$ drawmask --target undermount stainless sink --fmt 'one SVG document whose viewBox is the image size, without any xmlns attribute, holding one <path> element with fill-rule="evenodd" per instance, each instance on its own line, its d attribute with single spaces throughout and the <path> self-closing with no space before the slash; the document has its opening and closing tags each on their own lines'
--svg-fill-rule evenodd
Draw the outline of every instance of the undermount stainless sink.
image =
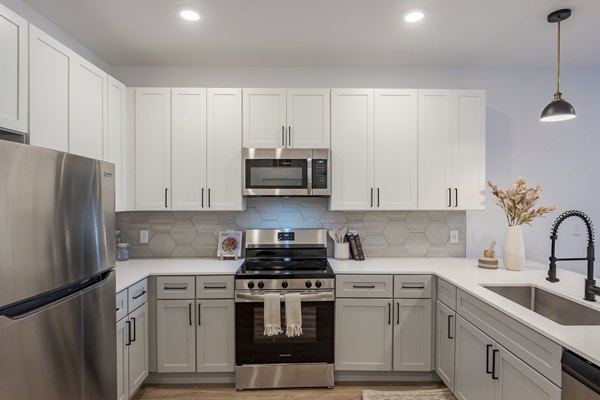
<svg viewBox="0 0 600 400">
<path fill-rule="evenodd" d="M 485 288 L 496 293 L 561 325 L 600 325 L 600 311 L 583 305 L 534 286 L 522 286 L 508 285 L 504 286 L 482 285 Z"/>
</svg>

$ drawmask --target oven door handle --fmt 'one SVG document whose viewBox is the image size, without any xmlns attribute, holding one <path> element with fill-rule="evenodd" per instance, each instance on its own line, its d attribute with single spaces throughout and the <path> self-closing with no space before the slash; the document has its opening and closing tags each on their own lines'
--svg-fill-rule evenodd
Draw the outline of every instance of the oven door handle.
<svg viewBox="0 0 600 400">
<path fill-rule="evenodd" d="M 335 296 L 333 291 L 324 291 L 322 292 L 309 292 L 301 293 L 301 301 L 308 302 L 315 302 L 334 301 Z M 264 302 L 264 294 L 258 294 L 243 292 L 237 292 L 235 295 L 235 302 Z M 281 292 L 281 301 L 284 301 L 285 298 Z"/>
</svg>

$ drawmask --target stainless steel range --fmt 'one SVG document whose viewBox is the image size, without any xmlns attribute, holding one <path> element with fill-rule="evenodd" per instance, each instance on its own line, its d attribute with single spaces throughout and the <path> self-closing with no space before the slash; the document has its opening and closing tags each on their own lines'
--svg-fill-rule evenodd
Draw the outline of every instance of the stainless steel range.
<svg viewBox="0 0 600 400">
<path fill-rule="evenodd" d="M 235 288 L 236 316 L 236 389 L 296 387 L 334 387 L 334 287 L 335 283 L 334 274 L 327 260 L 327 247 L 326 230 L 321 229 L 293 230 L 246 230 L 246 260 L 237 272 Z M 268 337 L 264 335 L 264 298 L 266 293 L 279 293 L 281 300 L 281 320 L 285 321 L 284 295 L 291 292 L 301 294 L 302 335 L 288 338 L 285 333 Z"/>
</svg>

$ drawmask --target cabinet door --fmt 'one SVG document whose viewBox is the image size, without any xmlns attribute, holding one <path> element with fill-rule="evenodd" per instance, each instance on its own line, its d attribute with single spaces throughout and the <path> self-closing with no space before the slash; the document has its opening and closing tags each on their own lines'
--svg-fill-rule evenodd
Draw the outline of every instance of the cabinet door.
<svg viewBox="0 0 600 400">
<path fill-rule="evenodd" d="M 456 326 L 455 369 L 455 389 L 454 394 L 460 400 L 472 400 L 493 399 L 495 382 L 492 378 L 492 355 L 495 344 L 493 340 L 460 316 L 457 316 Z"/>
<path fill-rule="evenodd" d="M 129 400 L 129 387 L 128 366 L 129 362 L 128 358 L 129 338 L 129 319 L 124 318 L 118 322 L 116 326 L 117 362 L 116 368 L 117 380 L 117 400 Z"/>
<path fill-rule="evenodd" d="M 436 372 L 445 385 L 452 391 L 454 391 L 455 348 L 455 336 L 456 326 L 455 328 L 456 313 L 438 300 L 436 303 Z"/>
<path fill-rule="evenodd" d="M 143 303 L 145 304 L 129 314 L 129 320 L 131 323 L 132 337 L 128 355 L 129 359 L 129 368 L 128 372 L 129 380 L 129 394 L 132 395 L 141 385 L 148 375 L 149 371 L 148 362 L 148 303 Z"/>
<path fill-rule="evenodd" d="M 392 365 L 392 299 L 336 299 L 335 356 L 335 369 L 339 371 L 391 371 Z"/>
<path fill-rule="evenodd" d="M 157 310 L 157 330 L 156 334 L 157 348 L 157 372 L 161 373 L 182 372 L 196 372 L 196 367 L 195 336 L 196 328 L 195 324 L 196 320 L 195 315 L 194 300 L 158 300 L 156 304 Z"/>
<path fill-rule="evenodd" d="M 107 94 L 107 127 L 105 152 L 104 159 L 115 164 L 115 211 L 127 211 L 127 90 L 125 85 L 108 75 Z"/>
<path fill-rule="evenodd" d="M 28 25 L 27 21 L 0 4 L 0 53 L 3 57 L 0 66 L 0 127 L 6 129 L 22 132 L 28 132 L 27 104 L 28 86 Z"/>
<path fill-rule="evenodd" d="M 395 318 L 393 348 L 394 353 L 393 366 L 394 371 L 431 371 L 432 345 L 432 299 L 394 299 L 396 313 Z"/>
<path fill-rule="evenodd" d="M 29 37 L 29 91 L 30 144 L 38 146 L 68 152 L 69 148 L 69 73 L 70 63 L 73 53 L 65 46 L 34 26 L 30 24 Z"/>
<path fill-rule="evenodd" d="M 375 173 L 374 184 L 376 188 L 376 205 L 379 210 L 409 210 L 417 208 L 417 184 L 418 120 L 417 109 L 418 99 L 417 90 L 375 90 L 375 106 L 374 169 Z"/>
<path fill-rule="evenodd" d="M 171 133 L 172 153 L 172 210 L 199 210 L 205 207 L 206 175 L 207 162 L 206 164 L 207 145 L 206 128 L 206 89 L 172 89 L 172 129 Z"/>
<path fill-rule="evenodd" d="M 498 345 L 497 348 L 495 373 L 498 378 L 496 381 L 495 400 L 561 400 L 561 389 L 556 386 L 514 355 L 504 348 Z"/>
<path fill-rule="evenodd" d="M 171 126 L 171 108 L 170 89 L 158 88 L 135 88 L 135 182 L 136 210 L 162 210 L 169 209 L 171 203 L 169 195 L 170 186 L 171 138 L 170 132 Z"/>
<path fill-rule="evenodd" d="M 198 319 L 197 336 L 196 340 L 197 344 L 197 359 L 198 361 L 197 372 L 233 372 L 235 363 L 235 309 L 234 300 L 198 300 L 197 305 Z"/>
<path fill-rule="evenodd" d="M 71 60 L 69 87 L 69 124 L 69 152 L 86 157 L 103 160 L 103 152 L 104 140 L 106 133 L 106 110 L 107 74 L 103 71 L 76 54 Z"/>
<path fill-rule="evenodd" d="M 330 144 L 330 89 L 287 89 L 287 143 L 288 147 L 297 148 L 329 148 Z"/>
<path fill-rule="evenodd" d="M 457 125 L 453 142 L 453 180 L 455 189 L 453 203 L 454 207 L 460 209 L 483 209 L 485 201 L 485 99 L 485 93 L 481 91 L 456 91 L 456 111 Z"/>
<path fill-rule="evenodd" d="M 374 126 L 373 122 L 374 108 L 374 91 L 369 89 L 332 90 L 331 110 L 332 128 L 331 136 L 332 154 L 332 191 L 330 209 L 335 210 L 365 210 L 372 209 L 374 205 L 374 187 L 373 176 L 374 164 L 373 160 Z"/>
<path fill-rule="evenodd" d="M 243 89 L 243 146 L 249 148 L 279 148 L 287 146 L 286 109 L 286 93 L 284 89 Z"/>
<path fill-rule="evenodd" d="M 206 204 L 210 210 L 243 210 L 243 200 L 241 192 L 242 182 L 241 172 L 242 166 L 241 162 L 242 142 L 242 98 L 240 89 L 208 89 L 208 114 L 207 119 L 208 123 L 207 180 L 208 191 Z"/>
<path fill-rule="evenodd" d="M 452 206 L 451 199 L 454 195 L 451 180 L 452 138 L 453 114 L 453 96 L 451 90 L 419 90 L 419 96 L 418 113 L 419 117 L 418 174 L 418 203 L 419 209 L 430 210 L 436 210 L 447 209 Z"/>
</svg>

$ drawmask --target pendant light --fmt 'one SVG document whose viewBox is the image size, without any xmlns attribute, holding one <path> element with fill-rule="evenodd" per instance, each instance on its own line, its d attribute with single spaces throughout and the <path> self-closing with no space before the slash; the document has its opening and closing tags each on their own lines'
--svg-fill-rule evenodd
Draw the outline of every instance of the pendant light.
<svg viewBox="0 0 600 400">
<path fill-rule="evenodd" d="M 550 23 L 557 23 L 558 27 L 557 56 L 556 92 L 551 103 L 546 106 L 542 112 L 540 117 L 540 121 L 545 122 L 565 121 L 576 117 L 575 109 L 571 104 L 562 98 L 562 94 L 560 91 L 560 29 L 561 21 L 565 20 L 571 16 L 571 9 L 562 9 L 553 12 L 547 16 L 547 21 Z"/>
</svg>

